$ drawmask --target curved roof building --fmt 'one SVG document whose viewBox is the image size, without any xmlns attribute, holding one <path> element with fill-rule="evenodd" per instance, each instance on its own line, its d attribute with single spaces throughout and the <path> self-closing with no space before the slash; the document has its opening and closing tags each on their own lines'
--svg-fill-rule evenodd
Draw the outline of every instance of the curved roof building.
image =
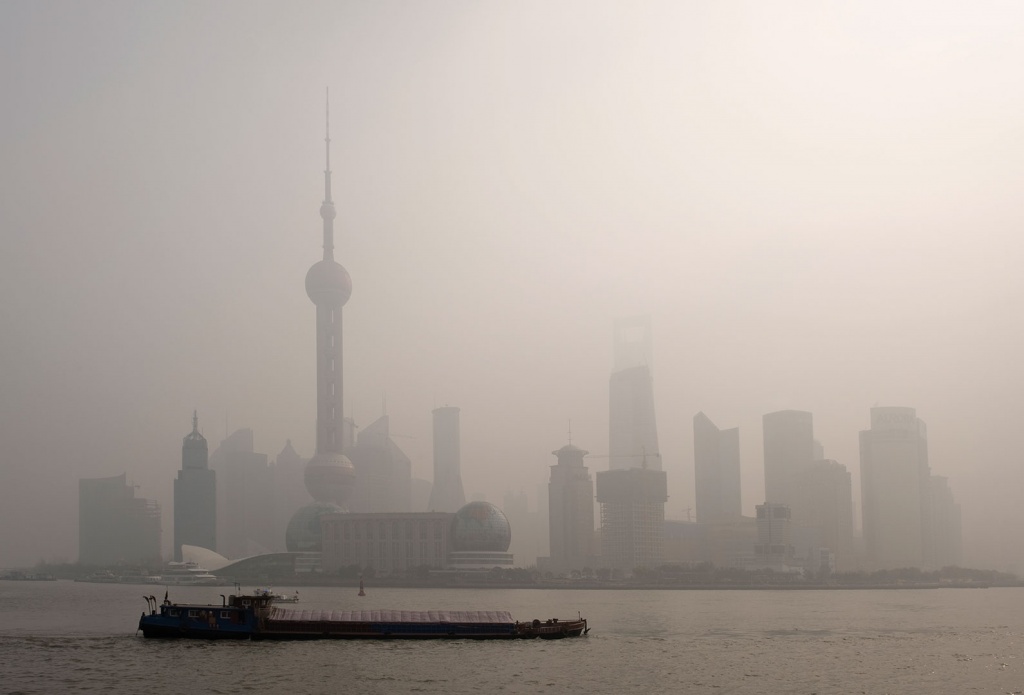
<svg viewBox="0 0 1024 695">
<path fill-rule="evenodd" d="M 496 506 L 488 502 L 476 501 L 465 505 L 457 511 L 451 522 L 450 533 L 452 548 L 448 559 L 449 569 L 491 569 L 495 567 L 513 567 L 513 555 L 507 551 L 511 542 L 511 527 L 505 514 Z"/>
</svg>

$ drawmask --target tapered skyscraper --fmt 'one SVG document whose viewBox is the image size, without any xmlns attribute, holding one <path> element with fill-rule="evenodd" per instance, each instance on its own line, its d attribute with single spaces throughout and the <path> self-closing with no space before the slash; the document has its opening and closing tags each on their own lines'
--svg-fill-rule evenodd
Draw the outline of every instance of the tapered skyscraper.
<svg viewBox="0 0 1024 695">
<path fill-rule="evenodd" d="M 633 468 L 662 469 L 655 415 L 651 369 L 651 326 L 649 316 L 616 320 L 614 327 L 614 366 L 609 385 L 609 469 L 616 470 Z"/>
<path fill-rule="evenodd" d="M 307 294 L 316 307 L 316 362 L 317 404 L 316 453 L 307 465 L 304 476 L 306 488 L 317 502 L 298 511 L 289 524 L 287 540 L 288 550 L 320 550 L 319 512 L 343 510 L 351 491 L 355 476 L 353 465 L 344 454 L 342 308 L 351 295 L 352 286 L 349 274 L 334 258 L 334 238 L 333 223 L 336 213 L 331 194 L 329 115 L 328 109 L 326 144 L 325 194 L 320 210 L 323 226 L 323 258 L 311 267 L 306 276 L 305 285 Z"/>
</svg>

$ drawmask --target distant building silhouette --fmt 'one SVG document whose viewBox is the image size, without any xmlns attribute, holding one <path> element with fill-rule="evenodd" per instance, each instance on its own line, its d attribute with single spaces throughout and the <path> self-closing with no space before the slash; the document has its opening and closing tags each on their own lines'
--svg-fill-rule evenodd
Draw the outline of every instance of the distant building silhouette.
<svg viewBox="0 0 1024 695">
<path fill-rule="evenodd" d="M 763 432 L 765 491 L 766 503 L 790 505 L 794 522 L 800 523 L 806 510 L 807 478 L 810 467 L 814 460 L 813 422 L 811 413 L 793 410 L 784 410 L 763 415 Z"/>
<path fill-rule="evenodd" d="M 428 510 L 432 486 L 432 482 L 426 479 L 414 477 L 411 481 L 411 511 L 416 512 L 422 512 Z"/>
<path fill-rule="evenodd" d="M 429 511 L 442 512 L 455 512 L 465 504 L 465 497 L 461 475 L 460 409 L 456 407 L 446 406 L 433 410 L 433 452 L 434 476 L 429 505 Z"/>
<path fill-rule="evenodd" d="M 757 542 L 754 549 L 756 561 L 759 565 L 785 570 L 793 564 L 795 551 L 792 542 L 792 525 L 790 508 L 783 504 L 765 503 L 756 507 Z"/>
<path fill-rule="evenodd" d="M 518 566 L 525 567 L 536 565 L 539 557 L 546 554 L 548 529 L 547 524 L 541 524 L 541 515 L 538 510 L 531 508 L 528 494 L 524 490 L 515 491 L 506 490 L 503 495 L 502 511 L 506 516 L 512 528 L 516 530 L 508 550 L 515 556 Z"/>
<path fill-rule="evenodd" d="M 320 208 L 323 225 L 323 258 L 308 270 L 305 281 L 307 295 L 316 307 L 316 367 L 317 399 L 316 450 L 305 471 L 306 487 L 315 503 L 297 511 L 290 522 L 286 535 L 288 550 L 297 551 L 296 539 L 303 538 L 302 543 L 308 545 L 311 531 L 319 534 L 318 516 L 333 511 L 343 511 L 350 497 L 354 483 L 355 471 L 351 462 L 344 454 L 347 444 L 344 411 L 342 309 L 351 296 L 352 284 L 348 271 L 334 260 L 334 237 L 333 222 L 336 216 L 331 190 L 329 115 L 328 109 L 325 143 L 326 165 L 324 173 L 325 196 Z M 316 550 L 320 548 L 302 548 L 306 550 Z"/>
<path fill-rule="evenodd" d="M 207 439 L 198 431 L 198 416 L 194 411 L 192 432 L 184 437 L 182 447 L 182 466 L 174 482 L 174 560 L 182 561 L 181 548 L 182 544 L 199 546 L 211 550 L 217 550 L 216 512 L 216 473 L 209 468 Z"/>
<path fill-rule="evenodd" d="M 626 470 L 601 471 L 596 474 L 597 501 L 601 504 L 601 520 L 602 566 L 628 574 L 638 567 L 653 568 L 663 564 L 665 523 L 664 506 L 667 499 L 667 477 L 665 472 L 643 468 L 631 468 Z"/>
<path fill-rule="evenodd" d="M 609 385 L 609 469 L 616 470 L 641 467 L 646 454 L 646 466 L 652 470 L 662 470 L 656 422 L 651 369 L 651 328 L 649 316 L 616 320 L 614 327 L 614 363 Z"/>
<path fill-rule="evenodd" d="M 738 427 L 720 431 L 704 413 L 700 411 L 693 419 L 696 509 L 696 523 L 704 524 L 738 520 L 741 516 L 741 495 L 739 437 Z"/>
<path fill-rule="evenodd" d="M 662 469 L 656 423 L 651 372 L 652 339 L 649 316 L 618 319 L 614 325 L 613 355 L 614 359 L 609 391 L 609 470 L 596 473 L 597 500 L 601 506 L 601 545 L 603 566 L 628 574 L 636 567 L 654 567 L 661 564 L 664 553 L 664 505 L 667 500 L 667 478 Z"/>
<path fill-rule="evenodd" d="M 220 554 L 234 559 L 271 551 L 280 546 L 281 539 L 275 532 L 275 508 L 276 496 L 274 472 L 269 463 L 267 454 L 255 452 L 253 431 L 247 427 L 234 432 L 224 440 L 210 456 L 210 463 L 217 475 L 217 549 Z"/>
<path fill-rule="evenodd" d="M 161 508 L 156 501 L 134 497 L 135 488 L 126 482 L 126 473 L 118 476 L 79 480 L 79 563 L 90 565 L 109 565 L 117 563 L 134 563 L 159 562 L 161 558 Z"/>
<path fill-rule="evenodd" d="M 806 514 L 808 525 L 819 530 L 819 547 L 828 549 L 834 560 L 834 570 L 843 572 L 855 570 L 857 566 L 853 543 L 853 508 L 851 474 L 843 465 L 833 460 L 821 460 L 813 463 L 810 469 L 807 482 L 809 493 L 807 498 L 809 507 Z M 808 570 L 819 570 L 812 564 L 808 564 Z"/>
<path fill-rule="evenodd" d="M 308 461 L 297 452 L 289 438 L 276 457 L 272 467 L 273 479 L 274 529 L 275 549 L 285 549 L 287 527 L 296 511 L 309 502 L 309 495 L 304 482 L 305 467 Z"/>
<path fill-rule="evenodd" d="M 871 429 L 860 432 L 860 449 L 864 538 L 868 564 L 873 569 L 925 567 L 925 523 L 930 472 L 927 447 L 927 428 L 911 407 L 876 407 L 871 409 Z"/>
<path fill-rule="evenodd" d="M 595 553 L 593 546 L 595 525 L 594 486 L 589 470 L 584 464 L 583 458 L 588 452 L 569 443 L 552 453 L 557 457 L 557 464 L 552 466 L 548 488 L 548 507 L 550 550 L 550 565 L 555 571 L 562 572 L 582 569 L 588 566 L 593 567 Z"/>
<path fill-rule="evenodd" d="M 411 460 L 394 441 L 391 436 L 389 415 L 384 414 L 370 425 L 360 431 L 355 446 L 348 449 L 348 455 L 353 464 L 356 474 L 349 510 L 353 512 L 367 513 L 384 512 L 411 512 Z"/>
<path fill-rule="evenodd" d="M 933 475 L 930 478 L 930 515 L 926 526 L 932 539 L 930 565 L 934 568 L 962 565 L 962 535 L 960 506 L 955 500 L 946 477 Z"/>
<path fill-rule="evenodd" d="M 868 566 L 873 569 L 912 567 L 938 569 L 962 562 L 961 512 L 946 478 L 932 475 L 928 458 L 927 427 L 910 407 L 876 407 L 871 409 L 871 428 L 860 433 L 861 472 L 864 537 Z"/>
</svg>

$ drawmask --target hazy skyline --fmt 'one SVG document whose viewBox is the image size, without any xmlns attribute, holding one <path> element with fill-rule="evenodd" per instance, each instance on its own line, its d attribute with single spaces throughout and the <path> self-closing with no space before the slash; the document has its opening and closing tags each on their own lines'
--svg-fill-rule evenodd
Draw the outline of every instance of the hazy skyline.
<svg viewBox="0 0 1024 695">
<path fill-rule="evenodd" d="M 275 457 L 289 437 L 302 457 L 313 455 L 315 425 L 314 312 L 303 287 L 305 272 L 321 255 L 324 89 L 330 87 L 336 258 L 351 273 L 354 293 L 345 307 L 345 412 L 366 427 L 386 408 L 417 478 L 431 476 L 431 409 L 445 404 L 461 408 L 462 472 L 467 498 L 480 491 L 499 504 L 506 488 L 536 495 L 571 424 L 574 444 L 606 455 L 613 321 L 624 316 L 651 315 L 657 426 L 669 486 L 668 517 L 682 519 L 694 504 L 692 416 L 701 410 L 722 429 L 739 427 L 744 513 L 765 500 L 760 417 L 781 408 L 810 411 L 826 454 L 852 471 L 856 519 L 861 519 L 858 438 L 873 405 L 910 406 L 928 426 L 929 461 L 962 505 L 966 564 L 1000 567 L 1024 562 L 1024 543 L 1015 532 L 1017 493 L 1024 485 L 1020 454 L 1024 292 L 1021 185 L 1024 175 L 1024 95 L 1018 85 L 1024 10 L 1018 3 L 762 3 L 456 2 L 260 3 L 7 2 L 0 3 L 0 326 L 0 567 L 77 556 L 77 480 L 123 472 L 164 509 L 164 546 L 171 547 L 171 489 L 194 408 L 212 450 L 235 427 L 252 427 L 257 450 Z M 587 459 L 591 472 L 607 469 L 605 459 Z"/>
</svg>

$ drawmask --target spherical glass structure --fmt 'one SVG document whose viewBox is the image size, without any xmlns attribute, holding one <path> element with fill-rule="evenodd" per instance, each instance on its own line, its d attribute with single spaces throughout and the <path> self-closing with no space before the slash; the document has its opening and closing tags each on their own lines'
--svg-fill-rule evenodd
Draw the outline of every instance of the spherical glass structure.
<svg viewBox="0 0 1024 695">
<path fill-rule="evenodd" d="M 321 502 L 315 502 L 298 510 L 292 517 L 286 529 L 286 547 L 289 552 L 322 552 L 322 535 L 320 517 L 324 514 L 343 512 L 342 508 L 334 504 Z"/>
<path fill-rule="evenodd" d="M 503 512 L 493 504 L 486 502 L 471 502 L 458 510 L 451 523 L 451 538 L 454 552 L 470 551 L 475 552 L 506 552 L 511 542 L 511 530 L 509 522 Z"/>
</svg>

